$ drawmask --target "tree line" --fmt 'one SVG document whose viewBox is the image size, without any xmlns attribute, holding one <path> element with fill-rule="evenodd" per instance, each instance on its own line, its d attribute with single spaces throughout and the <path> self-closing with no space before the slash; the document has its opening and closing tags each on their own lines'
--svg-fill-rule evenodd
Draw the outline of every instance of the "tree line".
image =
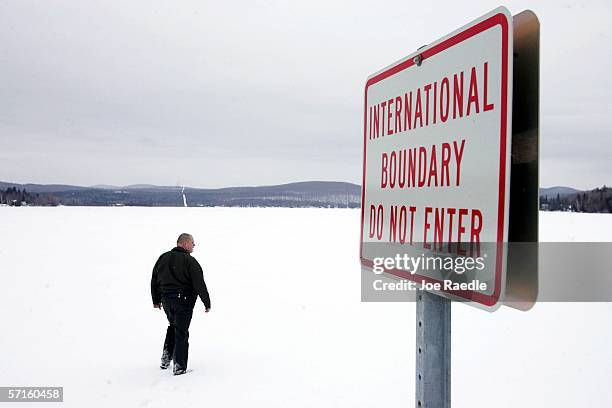
<svg viewBox="0 0 612 408">
<path fill-rule="evenodd" d="M 120 203 L 133 206 L 181 206 L 175 193 L 161 194 L 132 192 L 131 194 L 123 194 L 121 198 L 114 192 L 93 189 L 80 192 L 72 191 L 56 194 L 42 192 L 38 193 L 30 193 L 24 188 L 9 187 L 5 190 L 0 190 L 0 205 L 19 206 L 23 205 L 42 206 L 73 205 L 116 205 Z M 192 205 L 219 206 L 297 206 L 345 206 L 359 208 L 359 195 L 353 197 L 349 194 L 298 194 L 292 197 L 285 194 L 262 194 L 245 197 L 195 197 L 193 192 L 188 197 Z M 604 186 L 602 188 L 565 195 L 547 196 L 540 196 L 540 209 L 551 211 L 567 211 L 591 213 L 612 213 L 612 188 Z M 165 195 L 175 199 L 171 202 L 167 202 Z"/>
<path fill-rule="evenodd" d="M 560 196 L 558 193 L 555 197 L 550 197 L 544 196 L 540 198 L 540 207 L 542 210 L 559 211 L 567 211 L 591 213 L 612 213 L 612 188 L 604 186 L 601 188 L 597 188 L 593 190 Z"/>
<path fill-rule="evenodd" d="M 15 187 L 10 187 L 3 191 L 0 189 L 0 205 L 2 204 L 12 206 L 32 205 L 37 206 L 56 206 L 60 204 L 59 198 L 49 193 L 28 193 L 25 188 L 22 190 Z"/>
</svg>

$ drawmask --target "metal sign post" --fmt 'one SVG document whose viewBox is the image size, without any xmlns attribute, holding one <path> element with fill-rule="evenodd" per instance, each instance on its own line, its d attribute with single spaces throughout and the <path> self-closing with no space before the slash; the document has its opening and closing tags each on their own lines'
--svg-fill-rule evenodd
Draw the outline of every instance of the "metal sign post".
<svg viewBox="0 0 612 408">
<path fill-rule="evenodd" d="M 416 408 L 449 408 L 451 391 L 451 300 L 420 289 L 417 293 L 416 310 L 416 396 L 415 404 Z"/>
</svg>

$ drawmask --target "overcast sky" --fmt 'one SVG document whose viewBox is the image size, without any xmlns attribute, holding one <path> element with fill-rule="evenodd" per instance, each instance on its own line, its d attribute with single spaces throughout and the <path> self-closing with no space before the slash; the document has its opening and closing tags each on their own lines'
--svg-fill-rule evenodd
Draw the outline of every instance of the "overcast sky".
<svg viewBox="0 0 612 408">
<path fill-rule="evenodd" d="M 363 89 L 367 76 L 500 5 L 485 1 L 340 1 L 336 0 L 282 1 L 44 1 L 4 0 L 0 2 L 0 180 L 16 182 L 123 185 L 141 183 L 203 187 L 273 184 L 307 180 L 336 180 L 361 183 Z M 584 188 L 612 184 L 612 145 L 611 6 L 609 1 L 508 1 L 503 4 L 514 14 L 532 8 L 541 22 L 541 186 L 563 185 Z"/>
</svg>

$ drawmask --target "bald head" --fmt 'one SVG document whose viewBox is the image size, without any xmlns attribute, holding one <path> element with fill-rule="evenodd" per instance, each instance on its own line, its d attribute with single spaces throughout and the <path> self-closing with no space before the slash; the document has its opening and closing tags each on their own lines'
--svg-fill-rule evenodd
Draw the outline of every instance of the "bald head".
<svg viewBox="0 0 612 408">
<path fill-rule="evenodd" d="M 183 233 L 181 234 L 180 234 L 177 240 L 177 246 L 182 248 L 189 252 L 189 253 L 193 252 L 193 248 L 195 247 L 195 243 L 192 234 Z"/>
</svg>

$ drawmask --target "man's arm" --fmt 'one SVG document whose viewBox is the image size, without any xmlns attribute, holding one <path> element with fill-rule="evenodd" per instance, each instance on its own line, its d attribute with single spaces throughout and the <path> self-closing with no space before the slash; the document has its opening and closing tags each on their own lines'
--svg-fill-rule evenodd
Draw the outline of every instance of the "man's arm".
<svg viewBox="0 0 612 408">
<path fill-rule="evenodd" d="M 211 307 L 211 303 L 208 291 L 204 279 L 203 275 L 203 271 L 200 265 L 196 259 L 190 256 L 190 273 L 193 287 L 195 292 L 197 293 L 204 304 L 207 312 Z"/>
<path fill-rule="evenodd" d="M 151 281 L 151 292 L 153 304 L 155 308 L 160 308 L 161 300 L 161 292 L 160 292 L 157 278 L 158 276 L 158 268 L 160 265 L 163 255 L 158 258 L 158 259 L 153 269 Z"/>
</svg>

